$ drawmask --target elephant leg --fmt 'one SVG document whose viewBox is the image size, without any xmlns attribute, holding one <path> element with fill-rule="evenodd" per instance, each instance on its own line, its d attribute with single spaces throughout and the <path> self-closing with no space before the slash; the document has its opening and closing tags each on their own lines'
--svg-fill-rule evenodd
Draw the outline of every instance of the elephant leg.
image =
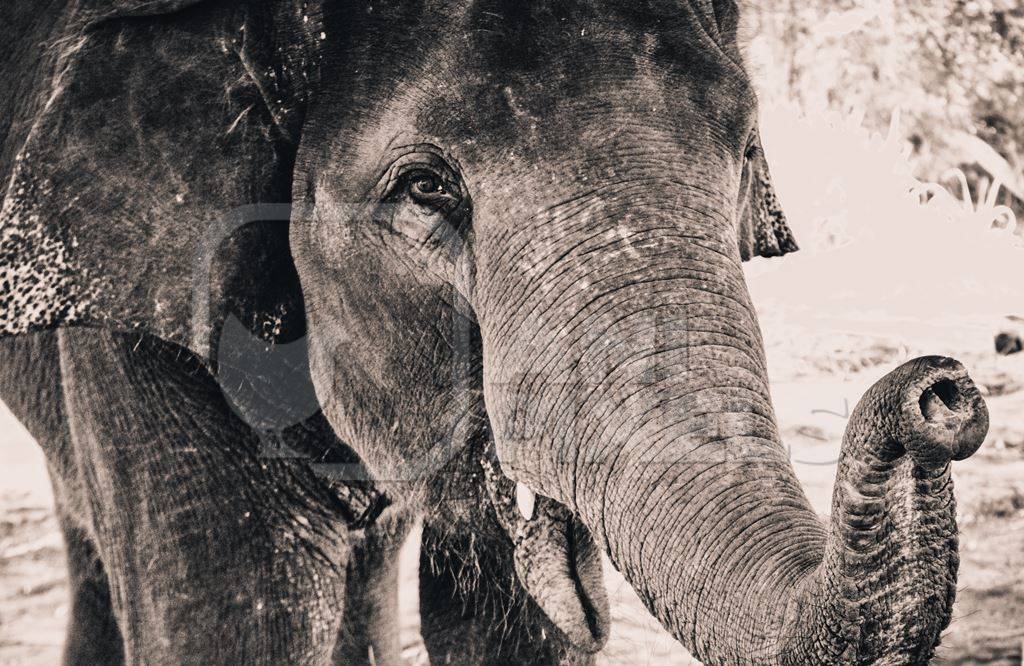
<svg viewBox="0 0 1024 666">
<path fill-rule="evenodd" d="M 202 367 L 178 349 L 151 339 L 84 330 L 61 331 L 60 350 L 67 414 L 75 459 L 83 480 L 96 548 L 108 577 L 112 604 L 123 636 L 127 663 L 168 664 L 197 663 L 329 663 L 341 620 L 348 549 L 348 530 L 332 510 L 330 490 L 299 461 L 262 458 L 260 440 L 229 408 L 218 387 Z"/>
<path fill-rule="evenodd" d="M 64 649 L 63 662 L 69 666 L 80 664 L 100 666 L 124 663 L 122 639 L 112 607 L 107 577 L 94 545 L 85 530 L 75 524 L 65 513 L 63 507 L 57 507 L 66 547 L 70 596 L 70 609 L 68 626 Z"/>
<path fill-rule="evenodd" d="M 336 664 L 356 666 L 362 664 L 401 664 L 400 623 L 398 601 L 400 554 L 414 520 L 404 516 L 381 522 L 364 530 L 362 536 L 353 536 L 352 551 L 347 571 L 345 615 L 334 657 Z"/>
<path fill-rule="evenodd" d="M 73 457 L 64 409 L 57 332 L 42 332 L 36 334 L 5 339 L 0 344 L 0 397 L 36 440 L 44 453 L 54 492 L 57 514 L 65 544 L 70 598 L 70 608 L 63 657 L 65 664 L 123 664 L 122 639 L 113 613 L 107 579 L 91 537 L 83 525 L 87 522 L 80 478 Z"/>
<path fill-rule="evenodd" d="M 558 635 L 542 612 L 522 588 L 515 573 L 510 542 L 469 533 L 453 533 L 450 527 L 424 520 L 419 570 L 421 632 L 432 663 L 466 665 L 499 664 L 536 664 L 581 665 L 594 663 L 593 657 L 574 649 Z"/>
</svg>

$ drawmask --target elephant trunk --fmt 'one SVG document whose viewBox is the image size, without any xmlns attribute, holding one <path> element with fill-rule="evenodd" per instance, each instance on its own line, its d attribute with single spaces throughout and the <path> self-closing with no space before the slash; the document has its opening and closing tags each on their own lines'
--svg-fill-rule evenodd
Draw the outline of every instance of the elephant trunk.
<svg viewBox="0 0 1024 666">
<path fill-rule="evenodd" d="M 619 467 L 609 478 L 604 510 L 594 514 L 581 507 L 584 521 L 597 533 L 616 563 L 659 619 L 706 663 L 804 664 L 809 663 L 926 663 L 950 619 L 958 565 L 956 520 L 949 461 L 971 455 L 981 443 L 989 425 L 983 400 L 962 367 L 951 359 L 930 357 L 914 360 L 886 376 L 867 393 L 852 415 L 843 444 L 830 524 L 824 527 L 808 507 L 786 464 L 772 450 L 700 458 L 700 446 L 715 446 L 715 436 L 690 444 L 688 454 L 669 466 L 639 464 L 631 469 Z"/>
<path fill-rule="evenodd" d="M 862 663 L 886 657 L 889 663 L 926 663 L 951 617 L 959 555 L 949 460 L 966 458 L 980 447 L 988 428 L 987 410 L 978 391 L 961 365 L 949 358 L 923 357 L 902 365 L 874 385 L 861 400 L 852 415 L 845 434 L 832 506 L 832 518 L 824 558 L 796 594 L 790 595 L 776 661 L 793 663 L 858 661 Z"/>
<path fill-rule="evenodd" d="M 633 215 L 633 228 L 615 234 L 594 235 L 570 248 L 552 251 L 541 233 L 529 241 L 539 248 L 536 272 L 522 273 L 518 263 L 501 286 L 525 276 L 527 299 L 500 302 L 508 316 L 494 318 L 483 325 L 486 400 L 503 473 L 567 507 L 583 523 L 664 626 L 706 663 L 863 663 L 882 656 L 897 664 L 926 660 L 949 618 L 957 560 L 949 461 L 974 452 L 988 428 L 984 404 L 961 366 L 950 359 L 924 358 L 899 368 L 870 390 L 852 417 L 842 451 L 831 525 L 824 524 L 810 507 L 779 438 L 771 403 L 759 330 L 738 264 L 733 233 L 706 222 L 699 232 L 681 233 L 678 220 L 656 224 Z"/>
</svg>

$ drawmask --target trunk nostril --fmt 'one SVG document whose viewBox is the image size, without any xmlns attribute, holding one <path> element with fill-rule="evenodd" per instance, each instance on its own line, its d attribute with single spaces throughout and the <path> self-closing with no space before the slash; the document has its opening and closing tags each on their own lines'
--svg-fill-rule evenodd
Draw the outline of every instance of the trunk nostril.
<svg viewBox="0 0 1024 666">
<path fill-rule="evenodd" d="M 959 391 L 955 382 L 949 379 L 942 379 L 923 391 L 919 401 L 921 413 L 927 421 L 933 421 L 944 420 L 957 411 L 956 405 L 959 401 Z"/>
<path fill-rule="evenodd" d="M 961 460 L 973 454 L 981 445 L 987 433 L 989 422 L 987 409 L 980 393 L 962 365 L 952 359 L 933 356 L 910 360 L 871 388 L 875 391 L 894 391 L 903 396 L 902 419 L 896 437 L 920 465 L 933 468 L 946 464 L 950 460 Z"/>
</svg>

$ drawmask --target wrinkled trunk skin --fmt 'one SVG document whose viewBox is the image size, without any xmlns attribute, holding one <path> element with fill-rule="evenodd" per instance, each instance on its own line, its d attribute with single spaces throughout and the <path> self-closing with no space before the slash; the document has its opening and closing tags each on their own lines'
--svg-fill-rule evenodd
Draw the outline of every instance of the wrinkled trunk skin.
<svg viewBox="0 0 1024 666">
<path fill-rule="evenodd" d="M 833 499 L 832 517 L 825 555 L 799 595 L 790 598 L 786 627 L 816 627 L 817 642 L 811 644 L 795 633 L 784 637 L 784 662 L 797 663 L 826 656 L 832 662 L 852 661 L 862 663 L 883 659 L 888 663 L 925 663 L 930 658 L 942 630 L 947 626 L 956 590 L 958 540 L 949 460 L 967 458 L 981 445 L 988 428 L 987 410 L 980 395 L 960 363 L 944 357 L 923 357 L 904 364 L 875 384 L 860 401 L 847 426 Z"/>
<path fill-rule="evenodd" d="M 949 618 L 957 560 L 949 462 L 974 452 L 988 427 L 984 405 L 962 367 L 950 359 L 922 358 L 890 374 L 868 393 L 853 415 L 843 448 L 831 524 L 826 526 L 810 508 L 779 438 L 770 401 L 760 333 L 741 273 L 733 232 L 714 215 L 686 227 L 678 210 L 666 216 L 638 215 L 634 207 L 627 230 L 564 243 L 570 224 L 524 227 L 530 238 L 506 254 L 515 260 L 489 268 L 505 291 L 486 295 L 489 318 L 483 322 L 486 397 L 502 469 L 508 476 L 569 507 L 587 526 L 656 617 L 705 663 L 917 663 L 926 661 Z"/>
</svg>

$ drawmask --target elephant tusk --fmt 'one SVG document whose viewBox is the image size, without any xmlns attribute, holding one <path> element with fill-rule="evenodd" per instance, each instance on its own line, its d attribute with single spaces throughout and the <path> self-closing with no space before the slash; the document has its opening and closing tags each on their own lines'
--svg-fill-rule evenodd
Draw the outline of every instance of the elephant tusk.
<svg viewBox="0 0 1024 666">
<path fill-rule="evenodd" d="M 528 521 L 533 518 L 536 499 L 536 493 L 523 483 L 517 481 L 516 488 L 516 502 L 519 510 L 524 519 Z"/>
</svg>

